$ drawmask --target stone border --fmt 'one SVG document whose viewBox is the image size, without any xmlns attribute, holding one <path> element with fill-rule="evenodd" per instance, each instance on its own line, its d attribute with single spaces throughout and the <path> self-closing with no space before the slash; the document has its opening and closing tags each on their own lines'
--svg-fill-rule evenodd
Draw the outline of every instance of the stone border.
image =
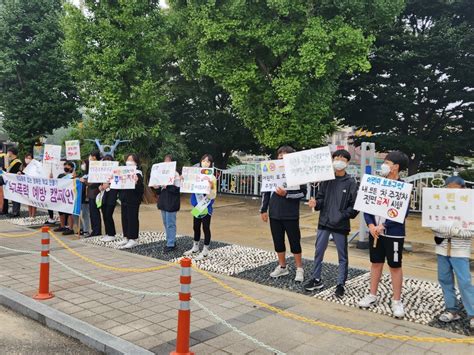
<svg viewBox="0 0 474 355">
<path fill-rule="evenodd" d="M 87 323 L 77 319 L 46 305 L 36 301 L 22 294 L 5 287 L 0 287 L 0 304 L 1 304 L 50 328 L 78 340 L 82 343 L 92 348 L 107 354 L 127 354 L 148 355 L 153 353 L 129 342 L 106 332 Z"/>
</svg>

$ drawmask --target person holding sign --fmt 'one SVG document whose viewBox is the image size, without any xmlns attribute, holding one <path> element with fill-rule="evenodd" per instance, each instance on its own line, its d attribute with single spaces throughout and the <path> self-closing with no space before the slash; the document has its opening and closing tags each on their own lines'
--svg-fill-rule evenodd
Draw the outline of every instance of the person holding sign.
<svg viewBox="0 0 474 355">
<path fill-rule="evenodd" d="M 22 163 L 20 159 L 18 159 L 18 149 L 14 147 L 10 147 L 7 151 L 7 155 L 8 157 L 9 163 L 6 170 L 7 173 L 16 174 L 21 170 Z M 15 218 L 20 216 L 20 212 L 21 204 L 15 201 L 12 201 L 12 213 L 8 215 L 8 200 L 4 199 L 4 206 L 3 211 L 7 216 L 11 218 Z"/>
<path fill-rule="evenodd" d="M 86 184 L 87 188 L 87 198 L 89 202 L 89 209 L 90 219 L 92 230 L 90 237 L 101 235 L 101 220 L 100 211 L 96 203 L 96 196 L 100 193 L 99 189 L 100 183 L 89 183 L 86 177 L 81 177 L 80 182 Z M 89 163 L 92 161 L 99 161 L 101 157 L 99 151 L 96 150 L 91 152 L 89 156 Z"/>
<path fill-rule="evenodd" d="M 74 223 L 74 218 L 70 213 L 59 212 L 60 220 L 60 226 L 54 229 L 55 232 L 62 232 L 62 235 L 73 235 L 74 233 L 73 227 Z M 67 160 L 64 164 L 64 173 L 62 173 L 56 178 L 61 179 L 73 179 L 75 176 L 75 163 Z"/>
<path fill-rule="evenodd" d="M 310 291 L 320 289 L 324 286 L 321 277 L 323 257 L 328 245 L 330 235 L 332 235 L 336 245 L 339 261 L 339 265 L 337 283 L 335 294 L 338 298 L 344 296 L 344 287 L 348 273 L 348 243 L 347 236 L 350 231 L 350 220 L 356 217 L 359 212 L 354 209 L 357 193 L 357 182 L 345 172 L 351 157 L 350 153 L 345 150 L 337 150 L 332 154 L 333 166 L 335 173 L 335 180 L 321 182 L 315 199 L 311 198 L 308 206 L 320 211 L 315 250 L 313 277 L 305 285 L 305 290 Z"/>
<path fill-rule="evenodd" d="M 166 235 L 166 243 L 165 252 L 169 252 L 175 249 L 176 245 L 176 215 L 180 208 L 180 177 L 176 170 L 173 184 L 158 186 L 154 186 L 155 189 L 158 196 L 158 202 L 157 206 L 161 213 Z M 173 157 L 169 154 L 164 157 L 164 162 L 173 162 Z"/>
<path fill-rule="evenodd" d="M 456 294 L 454 276 L 456 275 L 457 282 L 461 295 L 461 299 L 467 314 L 470 320 L 470 328 L 474 331 L 474 289 L 472 284 L 469 260 L 471 253 L 471 245 L 474 232 L 461 226 L 457 226 L 455 222 L 451 221 L 442 226 L 436 228 L 432 228 L 435 234 L 436 251 L 438 264 L 438 280 L 442 289 L 447 311 L 438 318 L 442 322 L 447 323 L 461 319 Z M 460 176 L 451 176 L 446 181 L 446 187 L 449 189 L 461 189 L 465 188 L 465 182 Z"/>
<path fill-rule="evenodd" d="M 32 162 L 33 158 L 33 156 L 31 153 L 27 153 L 24 158 L 24 163 L 22 169 L 22 170 L 20 173 L 28 176 L 29 174 L 27 173 L 28 169 L 27 170 L 28 165 Z M 29 218 L 33 218 L 36 216 L 37 208 L 33 206 L 28 206 L 28 210 Z M 38 176 L 33 176 L 36 177 Z"/>
<path fill-rule="evenodd" d="M 138 245 L 137 241 L 139 234 L 139 208 L 142 201 L 144 190 L 143 175 L 139 167 L 139 157 L 135 154 L 128 154 L 126 158 L 126 167 L 137 168 L 135 178 L 135 189 L 125 189 L 119 190 L 119 196 L 121 203 L 121 215 L 124 240 L 117 244 L 124 249 L 128 249 Z"/>
<path fill-rule="evenodd" d="M 118 190 L 110 188 L 110 183 L 103 183 L 98 187 L 102 194 L 102 198 L 100 208 L 102 212 L 102 216 L 104 224 L 106 236 L 100 239 L 105 242 L 110 242 L 115 240 L 116 234 L 116 230 L 113 215 L 116 207 L 118 195 Z M 103 157 L 102 161 L 113 161 L 113 157 L 109 154 L 108 154 Z"/>
<path fill-rule="evenodd" d="M 366 296 L 358 302 L 359 307 L 364 308 L 369 308 L 377 303 L 377 292 L 384 265 L 386 259 L 389 266 L 392 282 L 393 294 L 393 298 L 391 306 L 394 317 L 399 318 L 403 318 L 405 314 L 403 305 L 401 299 L 401 295 L 403 279 L 402 264 L 402 258 L 405 233 L 405 226 L 406 214 L 403 223 L 396 222 L 377 216 L 370 214 L 364 213 L 365 220 L 369 229 L 369 248 L 371 265 L 370 286 L 370 294 Z M 392 180 L 400 181 L 399 173 L 407 168 L 409 159 L 403 152 L 397 151 L 393 151 L 387 154 L 381 167 L 380 175 Z"/>
<path fill-rule="evenodd" d="M 260 210 L 262 221 L 267 222 L 270 220 L 270 226 L 275 250 L 278 256 L 278 264 L 274 271 L 270 273 L 270 277 L 275 278 L 281 277 L 289 274 L 286 259 L 285 232 L 287 236 L 290 244 L 290 249 L 294 256 L 296 267 L 296 271 L 295 282 L 304 282 L 304 271 L 302 263 L 302 251 L 300 241 L 301 237 L 299 225 L 299 218 L 300 200 L 305 197 L 307 189 L 306 185 L 302 185 L 296 190 L 287 190 L 279 186 L 274 192 L 265 192 L 262 196 L 262 204 Z M 281 146 L 277 152 L 277 158 L 282 160 L 284 155 L 295 152 L 293 148 L 289 146 Z"/>
<path fill-rule="evenodd" d="M 203 230 L 205 239 L 204 240 L 204 244 L 202 252 L 196 257 L 196 260 L 203 260 L 208 256 L 211 239 L 211 232 L 210 227 L 214 201 L 217 194 L 217 180 L 213 174 L 208 176 L 210 177 L 208 181 L 210 189 L 210 193 L 206 194 L 192 194 L 191 199 L 193 219 L 194 241 L 192 249 L 185 252 L 184 255 L 192 255 L 199 252 L 199 245 L 201 237 L 201 225 Z M 213 168 L 213 157 L 209 154 L 204 154 L 200 161 L 200 168 Z"/>
</svg>

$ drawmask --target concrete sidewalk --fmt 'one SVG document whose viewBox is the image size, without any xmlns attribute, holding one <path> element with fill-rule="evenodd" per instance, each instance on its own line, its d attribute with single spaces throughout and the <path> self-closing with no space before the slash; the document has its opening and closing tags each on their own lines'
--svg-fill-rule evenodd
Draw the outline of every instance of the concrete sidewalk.
<svg viewBox="0 0 474 355">
<path fill-rule="evenodd" d="M 277 314 L 256 303 L 246 300 L 199 273 L 193 272 L 192 294 L 211 314 L 194 303 L 192 307 L 191 338 L 192 351 L 205 354 L 216 353 L 246 354 L 271 353 L 270 349 L 293 354 L 332 353 L 342 354 L 383 353 L 440 353 L 473 354 L 474 345 L 462 344 L 436 343 L 386 339 L 353 333 L 349 330 L 342 331 L 332 330 L 330 324 L 365 331 L 397 335 L 428 337 L 466 338 L 440 330 L 355 309 L 220 275 L 216 277 L 233 288 L 251 297 L 288 312 L 289 317 Z M 173 350 L 176 334 L 179 281 L 179 268 L 172 267 L 153 272 L 135 273 L 118 272 L 99 268 L 73 255 L 52 240 L 52 255 L 87 278 L 82 277 L 53 261 L 51 267 L 51 289 L 56 297 L 43 303 L 158 354 L 165 354 Z M 37 292 L 38 282 L 39 256 L 0 249 L 0 284 L 29 296 Z M 89 245 L 60 236 L 63 240 L 77 252 L 96 261 L 117 267 L 140 268 L 162 265 L 157 260 L 126 252 Z M 0 238 L 0 245 L 8 248 L 40 251 L 40 234 L 31 237 L 19 238 Z M 32 231 L 25 228 L 15 227 L 6 221 L 0 221 L 0 232 L 21 233 Z M 132 294 L 124 289 L 132 291 L 146 291 L 173 294 L 168 296 L 157 296 Z M 234 331 L 228 326 L 219 322 L 218 318 L 225 319 L 227 323 L 245 333 L 247 337 Z M 294 315 L 301 315 L 312 321 L 304 322 L 294 319 Z M 321 321 L 320 326 L 312 324 L 314 320 Z M 257 343 L 248 338 L 253 338 L 265 344 Z"/>
</svg>

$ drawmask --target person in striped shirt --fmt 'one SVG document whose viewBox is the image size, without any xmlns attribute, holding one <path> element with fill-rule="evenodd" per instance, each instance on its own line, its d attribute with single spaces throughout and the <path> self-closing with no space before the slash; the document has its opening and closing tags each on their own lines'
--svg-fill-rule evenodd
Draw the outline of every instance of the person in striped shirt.
<svg viewBox="0 0 474 355">
<path fill-rule="evenodd" d="M 454 276 L 456 277 L 463 305 L 470 320 L 470 328 L 474 331 L 474 288 L 472 284 L 470 269 L 471 242 L 474 232 L 456 225 L 456 223 L 452 223 L 436 228 L 432 229 L 435 234 L 436 251 L 438 263 L 438 280 L 442 289 L 446 307 L 446 311 L 438 318 L 442 322 L 447 323 L 461 319 L 456 294 Z M 446 187 L 458 189 L 465 188 L 465 182 L 460 176 L 451 176 L 446 181 Z"/>
</svg>

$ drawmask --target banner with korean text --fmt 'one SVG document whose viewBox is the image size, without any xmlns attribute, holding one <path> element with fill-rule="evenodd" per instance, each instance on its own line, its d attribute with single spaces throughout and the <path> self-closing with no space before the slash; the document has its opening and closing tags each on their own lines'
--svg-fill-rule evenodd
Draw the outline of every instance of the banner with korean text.
<svg viewBox="0 0 474 355">
<path fill-rule="evenodd" d="M 80 215 L 82 187 L 79 179 L 50 179 L 13 174 L 4 174 L 3 177 L 5 182 L 4 189 L 4 195 L 6 199 L 18 202 L 23 204 L 40 208 L 72 214 L 76 215 Z"/>
</svg>

